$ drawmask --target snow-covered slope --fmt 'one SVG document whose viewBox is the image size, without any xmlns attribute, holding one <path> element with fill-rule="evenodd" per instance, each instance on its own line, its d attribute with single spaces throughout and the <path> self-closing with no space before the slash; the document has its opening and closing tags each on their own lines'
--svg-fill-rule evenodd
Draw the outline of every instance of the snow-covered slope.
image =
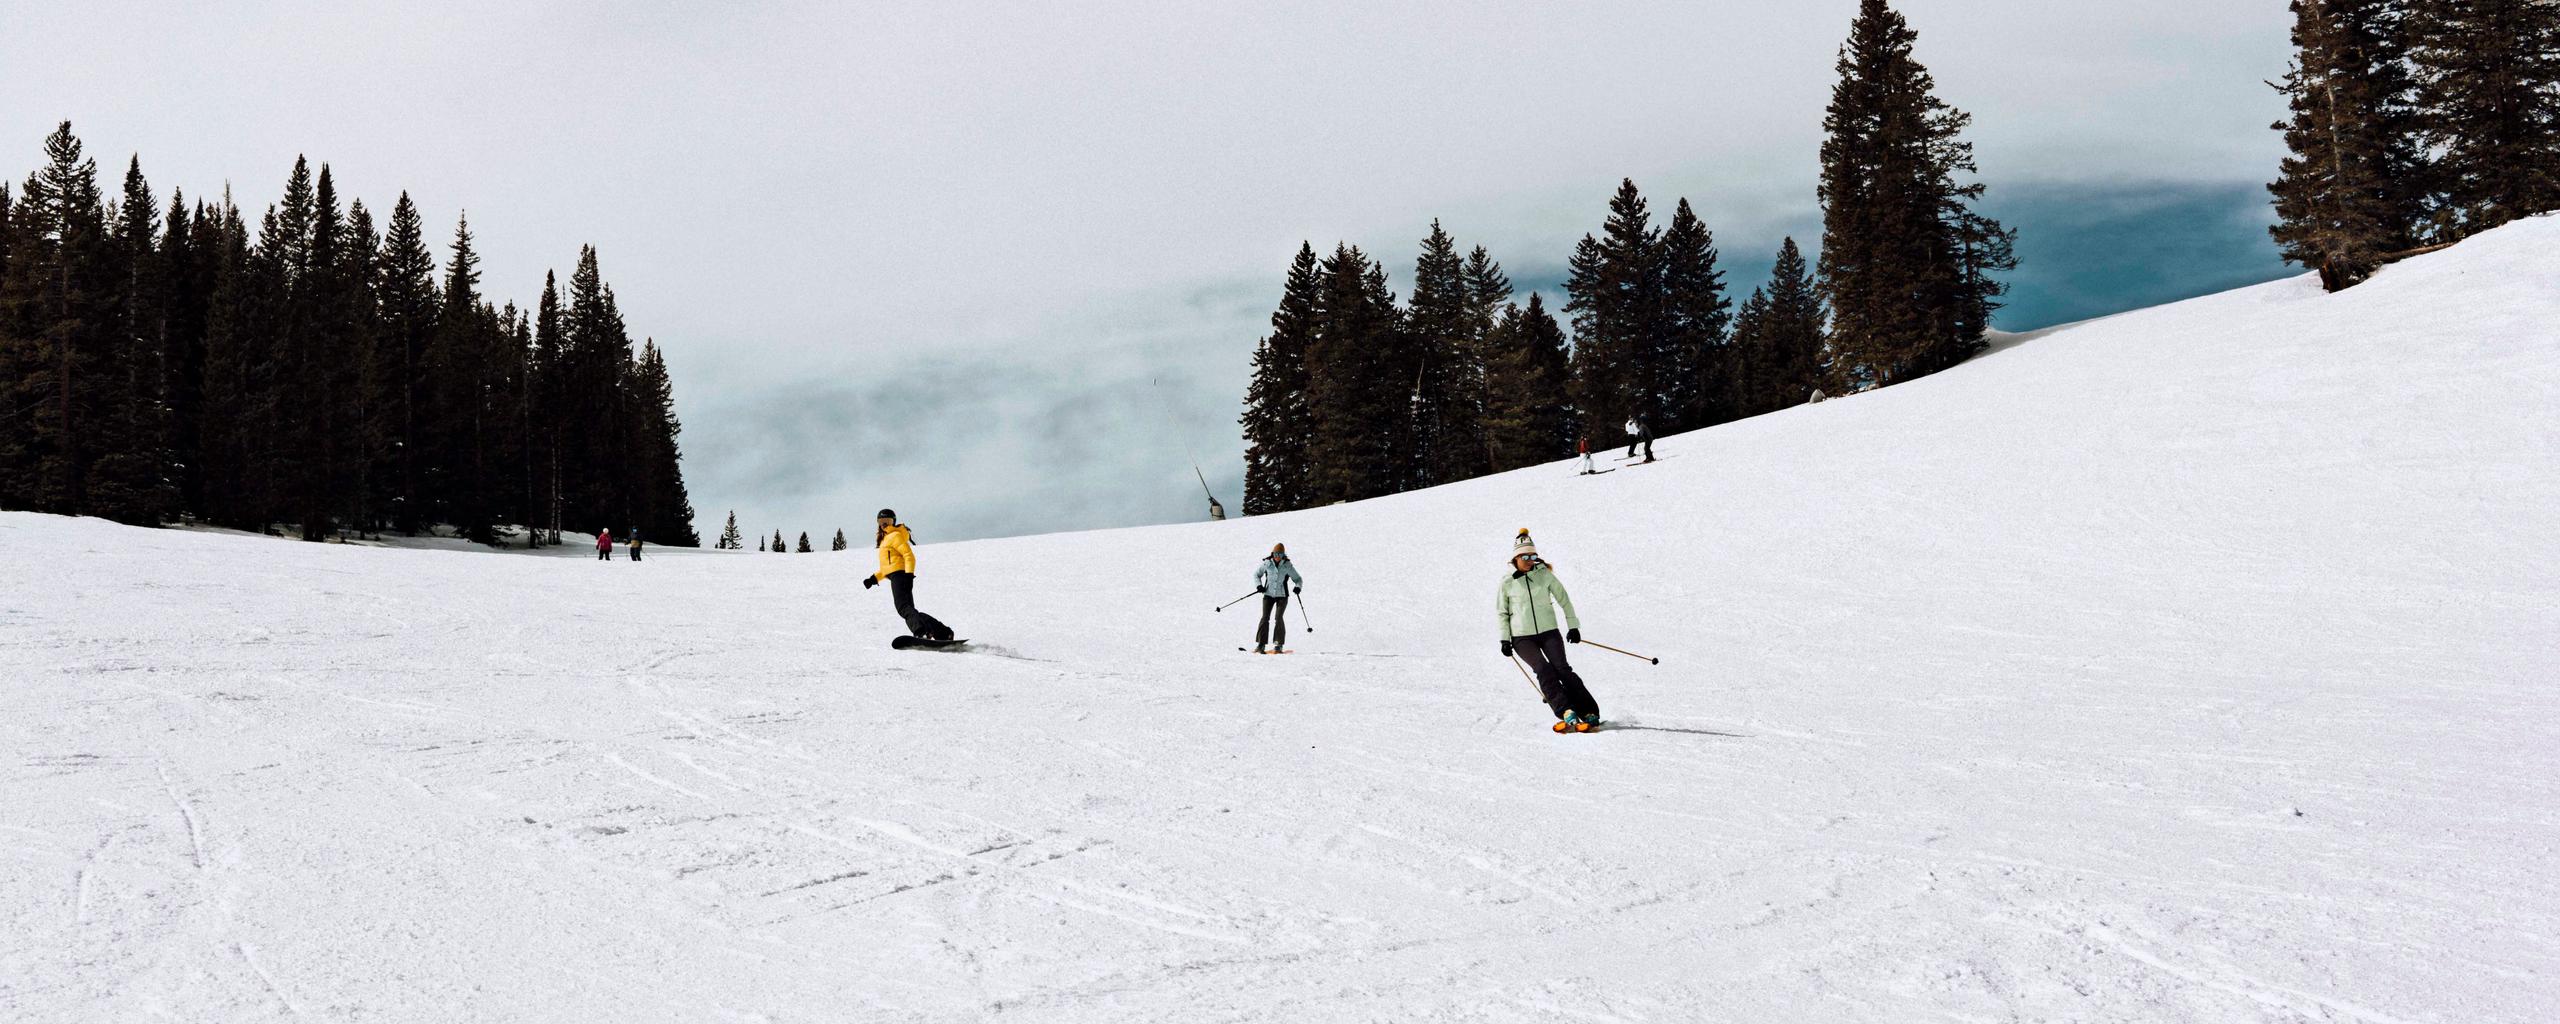
<svg viewBox="0 0 2560 1024">
<path fill-rule="evenodd" d="M 295 544 L 0 514 L 0 1018 L 29 1021 L 1938 1020 L 2513 1022 L 2549 1020 L 2560 984 L 2560 220 L 2542 218 L 2403 265 L 2342 296 L 2288 281 L 2050 332 L 1917 383 L 1663 441 L 1664 463 L 1582 479 L 1561 464 L 1380 501 L 1257 520 L 946 545 L 921 521 L 922 604 L 992 647 L 979 654 L 892 653 L 886 592 L 856 588 L 869 556 L 657 552 L 643 564 Z M 1520 674 L 1496 655 L 1491 596 L 1515 528 L 1529 525 L 1577 597 L 1589 637 L 1662 657 L 1659 668 L 1583 646 L 1574 658 L 1620 731 L 1557 737 Z M 1243 656 L 1250 570 L 1274 540 L 1298 556 L 1314 627 L 1290 658 Z"/>
</svg>

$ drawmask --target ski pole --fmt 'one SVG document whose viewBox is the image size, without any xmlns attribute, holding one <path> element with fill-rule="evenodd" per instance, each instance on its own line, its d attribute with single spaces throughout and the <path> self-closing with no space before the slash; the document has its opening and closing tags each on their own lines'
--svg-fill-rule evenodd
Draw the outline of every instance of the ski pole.
<svg viewBox="0 0 2560 1024">
<path fill-rule="evenodd" d="M 1302 591 L 1296 595 L 1299 599 L 1298 604 L 1301 614 L 1302 624 L 1305 624 L 1307 632 L 1312 633 L 1313 629 L 1304 604 Z"/>
<path fill-rule="evenodd" d="M 1263 593 L 1258 587 L 1257 590 L 1244 596 L 1217 607 L 1214 611 L 1222 612 L 1225 607 L 1230 607 L 1236 604 L 1262 594 Z"/>
<path fill-rule="evenodd" d="M 1583 640 L 1584 644 L 1647 661 L 1652 664 L 1659 664 L 1661 659 L 1645 656 L 1589 640 Z"/>
<path fill-rule="evenodd" d="M 1506 658 L 1521 672 L 1525 680 L 1532 686 L 1533 692 L 1537 692 L 1541 700 L 1545 700 L 1545 695 L 1529 672 L 1516 655 L 1511 655 Z"/>
</svg>

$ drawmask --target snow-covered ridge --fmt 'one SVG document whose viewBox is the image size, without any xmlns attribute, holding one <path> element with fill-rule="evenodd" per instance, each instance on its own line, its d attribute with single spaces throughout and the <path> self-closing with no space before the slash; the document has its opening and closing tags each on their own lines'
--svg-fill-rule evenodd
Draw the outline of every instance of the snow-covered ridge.
<svg viewBox="0 0 2560 1024">
<path fill-rule="evenodd" d="M 312 545 L 0 513 L 0 1018 L 12 1020 L 1755 1020 L 2538 1021 L 2560 1000 L 2560 886 L 2549 871 L 2560 807 L 2560 218 L 2495 230 L 2333 297 L 2293 279 L 2043 333 L 1926 380 L 1661 441 L 1664 462 L 1581 479 L 1562 463 L 1376 501 L 1261 519 L 941 545 L 922 522 L 920 604 L 988 646 L 981 654 L 892 653 L 886 592 L 860 590 L 864 551 L 829 558 L 657 557 L 638 565 Z M 1562 737 L 1494 646 L 1493 587 L 1523 525 L 1570 585 L 1589 637 L 1663 658 L 1659 668 L 1583 646 L 1573 656 L 1618 731 Z M 1297 656 L 1251 657 L 1248 606 L 1214 614 L 1278 540 L 1309 578 Z"/>
</svg>

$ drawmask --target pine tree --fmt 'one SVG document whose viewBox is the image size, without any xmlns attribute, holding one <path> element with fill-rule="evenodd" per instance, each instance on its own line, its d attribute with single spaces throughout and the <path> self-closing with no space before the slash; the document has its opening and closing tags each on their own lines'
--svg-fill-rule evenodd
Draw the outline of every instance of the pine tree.
<svg viewBox="0 0 2560 1024">
<path fill-rule="evenodd" d="M 2385 254 L 2408 246 L 2421 216 L 2413 183 L 2417 164 L 2406 108 L 2409 89 L 2398 42 L 2398 18 L 2391 0 L 2293 0 L 2295 61 L 2278 89 L 2287 96 L 2292 116 L 2274 126 L 2283 133 L 2289 151 L 2276 182 L 2270 184 L 2279 221 L 2268 229 L 2287 260 L 2317 270 L 2326 289 L 2335 292 L 2364 280 L 2380 266 Z"/>
<path fill-rule="evenodd" d="M 1624 180 L 1610 203 L 1610 214 L 1599 237 L 1585 236 L 1569 262 L 1566 309 L 1573 319 L 1574 399 L 1586 422 L 1598 427 L 1638 418 L 1657 431 L 1670 422 L 1671 381 L 1677 372 L 1666 314 L 1668 307 L 1661 232 L 1651 227 L 1647 204 L 1632 180 Z"/>
<path fill-rule="evenodd" d="M 694 514 L 681 473 L 679 436 L 682 430 L 674 409 L 672 385 L 661 351 L 648 338 L 635 372 L 632 407 L 636 416 L 637 444 L 626 457 L 643 481 L 640 491 L 649 536 L 664 538 L 669 546 L 699 547 L 699 539 L 692 526 Z"/>
<path fill-rule="evenodd" d="M 65 121 L 44 141 L 46 164 L 26 179 L 11 212 L 13 245 L 6 282 L 0 282 L 0 365 L 11 393 L 0 417 L 11 428 L 0 432 L 0 505 L 75 515 L 90 512 L 90 472 L 103 450 L 102 430 L 117 404 L 120 376 L 113 368 L 116 284 L 106 212 L 94 161 L 84 156 L 82 144 Z"/>
<path fill-rule="evenodd" d="M 391 464 L 376 471 L 386 482 L 394 528 L 412 536 L 427 524 L 429 499 L 422 489 L 430 440 L 427 433 L 435 419 L 429 369 L 437 331 L 439 296 L 434 280 L 435 261 L 425 242 L 422 218 L 405 190 L 395 203 L 379 259 L 380 358 L 377 373 L 391 381 L 393 406 L 382 420 L 390 436 L 376 439 L 376 449 L 395 453 Z"/>
<path fill-rule="evenodd" d="M 836 531 L 832 543 L 831 551 L 843 551 L 848 549 L 848 541 L 841 527 Z"/>
<path fill-rule="evenodd" d="M 265 495 L 257 479 L 265 454 L 255 447 L 259 406 L 268 392 L 258 386 L 264 339 L 271 337 L 283 283 L 272 258 L 252 248 L 239 208 L 227 191 L 208 221 L 213 228 L 207 249 L 211 275 L 198 429 L 203 516 L 214 523 L 261 530 L 267 525 Z"/>
<path fill-rule="evenodd" d="M 328 313 L 334 388 L 339 392 L 330 433 L 338 449 L 335 470 L 341 495 L 337 505 L 344 525 L 367 537 L 385 528 L 385 470 L 395 455 L 382 443 L 391 433 L 397 377 L 391 376 L 382 336 L 378 295 L 381 240 L 370 210 L 360 201 L 351 201 L 335 249 Z"/>
<path fill-rule="evenodd" d="M 1320 287 L 1308 352 L 1308 395 L 1316 432 L 1309 465 L 1313 504 L 1362 499 L 1395 492 L 1405 484 L 1414 361 L 1408 358 L 1394 295 L 1388 288 L 1384 270 L 1358 249 L 1344 243 L 1318 267 Z"/>
<path fill-rule="evenodd" d="M 563 409 L 572 397 L 567 381 L 568 364 L 561 306 L 555 273 L 547 271 L 534 322 L 529 391 L 529 443 L 535 448 L 529 457 L 536 477 L 534 510 L 530 515 L 545 526 L 544 535 L 555 544 L 563 510 Z M 734 534 L 734 516 L 731 512 L 728 550 L 742 548 Z"/>
<path fill-rule="evenodd" d="M 2407 52 L 2414 67 L 2417 134 L 2438 153 L 2436 180 L 2444 207 L 2437 231 L 2447 241 L 2529 215 L 2560 209 L 2560 4 L 2547 0 L 2398 0 L 2407 6 Z"/>
<path fill-rule="evenodd" d="M 1482 428 L 1483 365 L 1477 346 L 1478 294 L 1453 240 L 1435 219 L 1419 255 L 1403 335 L 1417 359 L 1409 432 L 1411 439 L 1408 487 L 1424 487 L 1482 476 L 1488 464 Z"/>
<path fill-rule="evenodd" d="M 1864 0 L 1838 61 L 1839 79 L 1826 114 L 1820 189 L 1826 221 L 1820 264 L 1845 388 L 1882 385 L 1944 369 L 1980 350 L 1980 332 L 1999 286 L 1991 275 L 2014 267 L 2012 233 L 1972 211 L 1984 186 L 1956 183 L 1957 176 L 1975 171 L 1970 144 L 1960 138 L 1970 118 L 1935 97 L 1932 77 L 1911 55 L 1916 35 L 1885 0 Z"/>
<path fill-rule="evenodd" d="M 128 165 L 121 201 L 114 206 L 109 244 L 114 284 L 115 319 L 100 368 L 109 382 L 101 407 L 100 456 L 92 470 L 90 512 L 121 522 L 154 526 L 176 514 L 165 392 L 166 274 L 160 260 L 159 209 L 135 156 Z"/>
<path fill-rule="evenodd" d="M 778 553 L 787 551 L 786 543 L 782 532 L 778 529 L 772 539 L 772 545 L 771 550 Z"/>
<path fill-rule="evenodd" d="M 1271 317 L 1271 333 L 1261 340 L 1253 358 L 1254 373 L 1240 421 L 1246 446 L 1243 514 L 1251 516 L 1304 508 L 1314 504 L 1310 443 L 1316 429 L 1310 402 L 1307 356 L 1316 326 L 1320 277 L 1311 244 L 1303 243 L 1289 270 L 1280 303 Z"/>
<path fill-rule="evenodd" d="M 458 220 L 451 246 L 444 290 L 427 362 L 430 382 L 432 425 L 426 432 L 433 450 L 425 465 L 429 517 L 450 522 L 460 535 L 483 544 L 495 539 L 488 497 L 488 405 L 491 338 L 498 333 L 495 315 L 480 295 L 478 258 L 466 216 Z M 604 521 L 628 523 L 627 517 L 611 516 Z"/>
<path fill-rule="evenodd" d="M 1525 307 L 1508 305 L 1498 325 L 1487 335 L 1487 424 L 1491 445 L 1491 470 L 1499 472 L 1568 457 L 1573 452 L 1576 426 L 1570 400 L 1570 365 L 1563 331 L 1544 305 L 1542 296 L 1532 291 Z"/>
<path fill-rule="evenodd" d="M 1672 221 L 1661 237 L 1666 372 L 1663 378 L 1661 403 L 1668 416 L 1660 425 L 1663 431 L 1680 431 L 1708 426 L 1734 418 L 1732 368 L 1726 345 L 1732 305 L 1725 293 L 1713 235 L 1683 198 L 1678 203 Z"/>
<path fill-rule="evenodd" d="M 216 232 L 209 209 L 200 204 L 190 209 L 182 190 L 173 190 L 158 253 L 163 285 L 162 391 L 168 452 L 166 462 L 173 509 L 185 513 L 200 513 L 203 506 L 200 423 L 206 325 L 214 275 L 207 244 Z"/>
<path fill-rule="evenodd" d="M 768 550 L 765 539 L 760 534 L 759 539 L 759 552 L 764 552 Z"/>
<path fill-rule="evenodd" d="M 1789 236 L 1780 247 L 1766 292 L 1755 290 L 1753 298 L 1759 309 L 1748 311 L 1753 320 L 1747 349 L 1738 335 L 1736 343 L 1748 365 L 1746 390 L 1749 398 L 1741 414 L 1755 415 L 1805 403 L 1823 378 L 1823 358 L 1828 342 L 1819 292 L 1797 243 Z"/>
<path fill-rule="evenodd" d="M 1487 418 L 1491 415 L 1487 365 L 1493 357 L 1494 333 L 1501 323 L 1513 294 L 1512 283 L 1500 264 L 1492 259 L 1484 247 L 1476 246 L 1469 254 L 1465 275 L 1470 295 L 1470 330 L 1476 365 L 1472 393 L 1466 397 L 1477 412 L 1479 435 L 1475 442 L 1484 454 L 1486 472 L 1491 470 L 1495 441 Z"/>
<path fill-rule="evenodd" d="M 731 550 L 740 550 L 742 546 L 742 538 L 736 522 L 734 509 L 728 513 L 725 526 L 715 545 L 716 549 Z"/>
<path fill-rule="evenodd" d="M 807 533 L 805 531 L 800 534 L 796 551 L 798 553 L 812 553 L 813 549 L 809 540 Z"/>
</svg>

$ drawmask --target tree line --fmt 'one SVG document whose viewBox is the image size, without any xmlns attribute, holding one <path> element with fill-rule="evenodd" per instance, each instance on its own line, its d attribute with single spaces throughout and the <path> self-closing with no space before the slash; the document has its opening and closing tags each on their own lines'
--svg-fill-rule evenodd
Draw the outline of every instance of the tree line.
<svg viewBox="0 0 2560 1024">
<path fill-rule="evenodd" d="M 695 547 L 667 366 L 652 340 L 637 351 L 592 247 L 583 247 L 564 296 L 551 274 L 534 310 L 487 298 L 467 217 L 455 224 L 441 278 L 417 207 L 403 191 L 382 224 L 360 199 L 343 203 L 329 167 L 297 158 L 280 199 L 250 224 L 231 196 L 192 203 L 177 189 L 161 207 L 134 156 L 116 198 L 104 196 L 96 166 L 66 121 L 43 142 L 44 162 L 14 193 L 0 184 L 0 506 L 156 525 L 188 519 L 317 539 L 346 534 L 419 533 L 441 523 L 480 543 L 499 543 L 501 524 L 525 524 L 531 543 L 557 543 L 561 526 L 638 531 L 653 543 Z"/>
<path fill-rule="evenodd" d="M 777 529 L 769 542 L 760 535 L 758 552 L 777 552 L 810 553 L 815 551 L 806 532 L 800 533 L 797 548 L 787 547 L 782 530 Z M 714 547 L 719 550 L 743 550 L 743 537 L 737 525 L 735 512 L 731 511 L 720 536 L 715 540 Z M 848 541 L 842 529 L 835 531 L 830 551 L 843 551 L 848 549 Z"/>
<path fill-rule="evenodd" d="M 1810 266 L 1792 237 L 1782 242 L 1770 280 L 1737 305 L 1724 279 L 1713 233 L 1684 197 L 1660 228 L 1636 184 L 1622 181 L 1598 232 L 1581 238 L 1568 260 L 1562 323 L 1536 292 L 1519 303 L 1501 266 L 1479 245 L 1460 257 L 1458 245 L 1435 220 L 1414 266 L 1412 292 L 1400 307 L 1381 263 L 1347 243 L 1322 256 L 1304 242 L 1289 269 L 1269 333 L 1258 343 L 1241 422 L 1247 447 L 1244 513 L 1255 515 L 1395 493 L 1569 457 L 1581 441 L 1606 448 L 1632 419 L 1654 434 L 1697 429 L 1806 402 L 1817 390 L 1856 391 L 1939 371 L 1976 353 L 2005 288 L 1995 275 L 2015 268 L 2014 233 L 1981 213 L 1966 114 L 1937 99 L 1933 79 L 1912 53 L 1917 34 L 1886 0 L 1864 0 L 1835 66 L 1839 77 L 1825 115 L 1819 194 L 1825 219 L 1819 267 Z"/>
<path fill-rule="evenodd" d="M 2292 0 L 2294 59 L 2282 81 L 2271 84 L 2288 98 L 2289 117 L 2275 124 L 2288 146 L 2277 180 L 2270 184 L 2278 219 L 2271 232 L 2286 260 L 2317 271 L 2326 289 L 2335 292 L 2362 282 L 2391 260 L 2442 246 L 2524 216 L 2560 209 L 2560 5 L 2546 0 Z"/>
</svg>

